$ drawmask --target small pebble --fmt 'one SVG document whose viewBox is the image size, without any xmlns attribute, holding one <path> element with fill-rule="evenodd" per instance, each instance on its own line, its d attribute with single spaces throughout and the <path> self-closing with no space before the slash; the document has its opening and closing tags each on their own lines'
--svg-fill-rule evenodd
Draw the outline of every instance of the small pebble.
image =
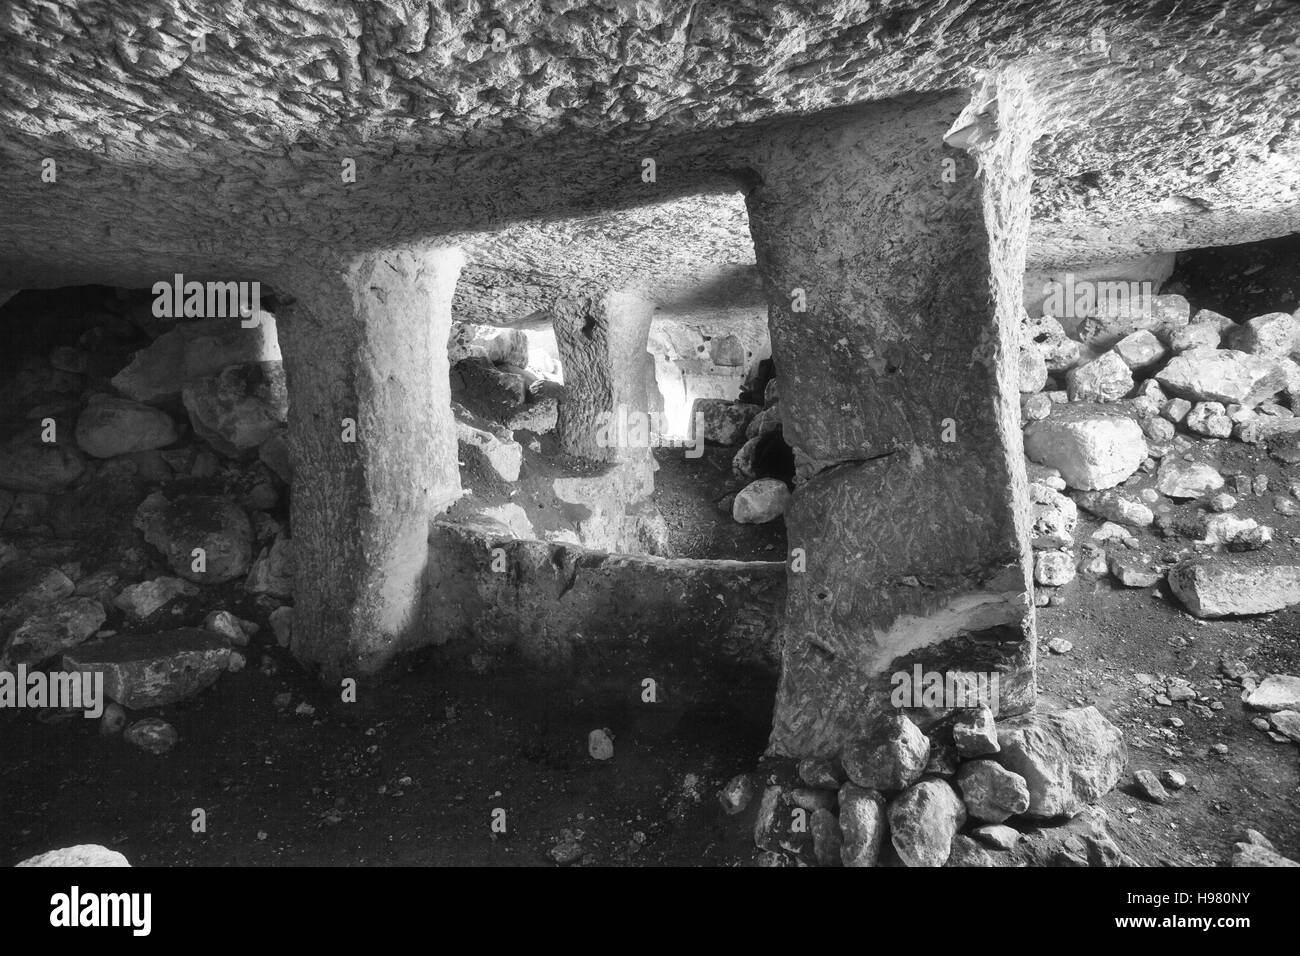
<svg viewBox="0 0 1300 956">
<path fill-rule="evenodd" d="M 128 719 L 125 710 L 117 702 L 110 701 L 105 705 L 100 722 L 100 733 L 105 736 L 111 736 L 122 732 L 126 725 Z"/>
<path fill-rule="evenodd" d="M 1178 771 L 1172 770 L 1164 770 L 1161 775 L 1161 782 L 1168 788 L 1174 790 L 1181 790 L 1187 785 L 1187 779 L 1185 775 Z"/>
<path fill-rule="evenodd" d="M 748 774 L 739 774 L 734 777 L 720 790 L 718 795 L 720 804 L 728 815 L 733 815 L 743 812 L 752 800 L 755 790 L 752 780 Z"/>
<path fill-rule="evenodd" d="M 179 738 L 175 729 L 169 724 L 159 718 L 146 718 L 130 725 L 124 732 L 124 738 L 131 744 L 156 755 L 164 754 L 175 746 Z"/>
<path fill-rule="evenodd" d="M 597 729 L 591 731 L 588 736 L 588 753 L 594 760 L 606 760 L 611 759 L 614 753 L 613 740 L 606 729 Z"/>
</svg>

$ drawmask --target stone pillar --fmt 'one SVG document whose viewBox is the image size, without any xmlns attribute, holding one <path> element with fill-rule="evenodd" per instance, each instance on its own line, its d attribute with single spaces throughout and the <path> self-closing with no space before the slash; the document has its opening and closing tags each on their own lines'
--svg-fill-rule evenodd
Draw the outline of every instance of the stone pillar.
<svg viewBox="0 0 1300 956">
<path fill-rule="evenodd" d="M 943 140 L 969 96 L 874 106 L 775 130 L 753 156 L 760 183 L 749 197 L 751 226 L 766 291 L 786 440 L 795 448 L 802 479 L 786 517 L 790 549 L 802 549 L 806 570 L 790 562 L 783 663 L 769 751 L 788 756 L 831 755 L 894 709 L 892 674 L 923 672 L 997 672 L 1001 713 L 1024 710 L 1034 702 L 1034 634 L 1026 492 L 1015 381 L 1020 290 L 1028 205 L 995 201 L 986 225 L 985 183 L 969 155 Z M 1000 312 L 993 296 L 1012 288 L 998 270 L 1014 275 L 1015 308 Z M 1005 253 L 1019 241 L 1020 262 Z"/>
<path fill-rule="evenodd" d="M 456 434 L 451 410 L 446 345 L 450 328 L 450 305 L 464 257 L 457 249 L 372 253 L 345 262 L 303 265 L 288 271 L 277 286 L 297 299 L 281 311 L 279 329 L 290 399 L 288 439 L 294 462 L 291 515 L 296 564 L 292 651 L 303 662 L 318 666 L 329 676 L 372 673 L 419 636 L 423 577 L 427 561 L 429 519 L 460 495 Z"/>
<path fill-rule="evenodd" d="M 630 293 L 607 291 L 591 296 L 559 299 L 551 310 L 563 369 L 566 396 L 559 409 L 557 429 L 562 449 L 568 454 L 597 461 L 612 461 L 646 457 L 641 450 L 600 446 L 601 425 L 617 415 L 620 406 L 630 412 L 648 412 L 645 371 L 649 330 L 655 304 Z"/>
</svg>

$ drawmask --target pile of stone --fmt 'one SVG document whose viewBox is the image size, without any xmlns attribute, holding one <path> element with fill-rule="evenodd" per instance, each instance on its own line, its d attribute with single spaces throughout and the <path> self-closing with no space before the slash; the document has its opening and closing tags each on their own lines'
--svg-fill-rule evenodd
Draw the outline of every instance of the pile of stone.
<svg viewBox="0 0 1300 956">
<path fill-rule="evenodd" d="M 41 668 L 102 673 L 112 706 L 104 711 L 104 728 L 159 753 L 175 742 L 175 731 L 154 717 L 128 725 L 127 712 L 162 708 L 211 686 L 223 672 L 244 667 L 246 645 L 268 623 L 282 643 L 288 643 L 293 587 L 293 545 L 287 526 L 287 493 L 292 474 L 285 437 L 288 401 L 272 313 L 258 312 L 252 325 L 235 318 L 159 323 L 140 302 L 110 301 L 100 323 L 83 331 L 77 343 L 27 357 L 21 373 L 3 385 L 3 401 L 22 416 L 8 423 L 0 455 L 0 669 Z M 151 341 L 132 351 L 144 332 Z"/>
<path fill-rule="evenodd" d="M 736 522 L 744 524 L 763 524 L 783 516 L 791 500 L 791 489 L 787 481 L 768 473 L 763 462 L 763 445 L 775 444 L 785 451 L 777 378 L 768 379 L 764 390 L 762 406 L 748 402 L 723 399 L 696 399 L 691 416 L 692 425 L 699 421 L 703 429 L 703 439 L 709 443 L 726 446 L 740 446 L 732 461 L 733 476 L 746 483 L 734 493 L 725 497 L 722 503 Z"/>
<path fill-rule="evenodd" d="M 1261 680 L 1257 674 L 1246 670 L 1240 665 L 1221 665 L 1226 680 L 1238 682 L 1242 689 L 1242 701 L 1246 707 L 1259 715 L 1252 719 L 1252 725 L 1276 743 L 1300 745 L 1300 677 L 1278 674 L 1267 675 Z"/>
<path fill-rule="evenodd" d="M 767 865 L 808 864 L 827 866 L 875 866 L 897 862 L 907 866 L 1011 866 L 1024 859 L 1014 851 L 1026 833 L 1033 839 L 1042 828 L 1078 817 L 1118 783 L 1128 759 L 1121 732 L 1092 707 L 997 720 L 986 707 L 958 712 L 926 733 L 903 713 L 885 720 L 872 736 L 847 745 L 837 759 L 805 759 L 797 765 L 797 785 L 768 784 L 760 796 L 753 835 Z M 1088 848 L 1074 865 L 1113 865 L 1124 857 L 1102 831 L 1092 830 Z M 718 796 L 728 815 L 745 811 L 756 791 L 751 778 L 741 775 L 730 782 Z"/>
<path fill-rule="evenodd" d="M 1080 572 L 1109 576 L 1126 587 L 1152 588 L 1167 580 L 1170 591 L 1192 615 L 1207 618 L 1263 613 L 1300 603 L 1300 567 L 1285 559 L 1269 560 L 1278 522 L 1300 515 L 1300 473 L 1290 478 L 1287 471 L 1300 462 L 1300 363 L 1300 313 L 1271 313 L 1240 323 L 1204 309 L 1192 316 L 1186 298 L 1160 294 L 1132 308 L 1068 323 L 1051 316 L 1024 319 L 1019 378 L 1039 604 L 1053 603 L 1055 589 L 1069 583 Z M 1076 542 L 1080 509 L 1101 525 Z M 1244 444 L 1247 454 L 1227 454 Z"/>
<path fill-rule="evenodd" d="M 514 443 L 513 431 L 527 432 L 533 436 L 547 434 L 555 429 L 562 386 L 529 366 L 545 356 L 532 356 L 526 333 L 517 329 L 502 329 L 457 323 L 453 328 L 449 343 L 452 398 L 461 407 L 457 414 L 459 440 L 464 454 L 483 442 L 482 436 L 466 432 L 467 425 L 481 432 L 494 432 L 482 426 L 485 421 L 506 432 L 501 441 Z"/>
</svg>

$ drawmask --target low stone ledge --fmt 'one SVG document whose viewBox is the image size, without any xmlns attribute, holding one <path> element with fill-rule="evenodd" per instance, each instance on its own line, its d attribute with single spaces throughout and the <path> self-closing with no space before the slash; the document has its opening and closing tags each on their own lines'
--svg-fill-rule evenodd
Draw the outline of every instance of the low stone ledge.
<svg viewBox="0 0 1300 956">
<path fill-rule="evenodd" d="M 640 647 L 681 660 L 699 659 L 753 666 L 775 673 L 779 662 L 786 570 L 782 562 L 683 559 L 605 553 L 567 544 L 515 539 L 492 524 L 436 521 L 431 525 L 429 566 L 425 586 L 425 634 L 432 645 L 470 638 L 492 647 L 514 646 L 531 661 L 566 663 L 578 648 L 593 644 Z"/>
</svg>

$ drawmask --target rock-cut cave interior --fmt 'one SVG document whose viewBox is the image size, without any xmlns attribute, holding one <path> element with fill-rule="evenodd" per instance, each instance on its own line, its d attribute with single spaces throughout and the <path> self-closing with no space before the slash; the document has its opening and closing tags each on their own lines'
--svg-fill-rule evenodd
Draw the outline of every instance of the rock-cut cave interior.
<svg viewBox="0 0 1300 956">
<path fill-rule="evenodd" d="M 1300 5 L 1282 0 L 958 2 L 416 2 L 412 0 L 8 0 L 0 8 L 0 716 L 4 864 L 985 866 L 1290 865 L 1300 852 L 1300 213 Z M 202 839 L 189 839 L 192 807 L 207 807 Z"/>
</svg>

